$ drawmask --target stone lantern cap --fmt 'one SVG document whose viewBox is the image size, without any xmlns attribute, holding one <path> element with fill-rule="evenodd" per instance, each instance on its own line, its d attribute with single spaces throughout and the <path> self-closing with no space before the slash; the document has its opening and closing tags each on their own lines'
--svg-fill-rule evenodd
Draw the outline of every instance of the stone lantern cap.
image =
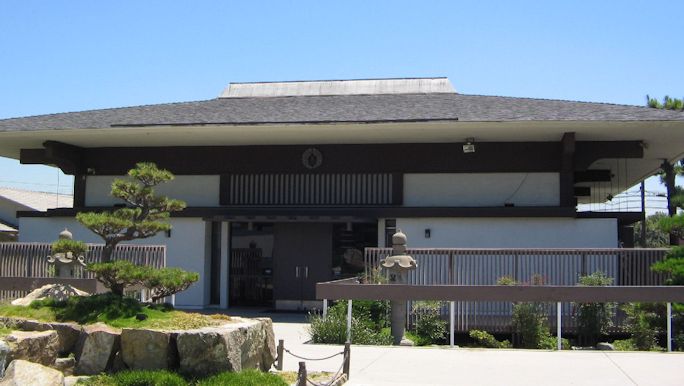
<svg viewBox="0 0 684 386">
<path fill-rule="evenodd" d="M 71 232 L 66 228 L 61 232 L 59 234 L 59 239 L 73 239 L 73 236 Z"/>
<path fill-rule="evenodd" d="M 383 268 L 407 269 L 415 269 L 417 265 L 416 261 L 410 256 L 406 254 L 407 246 L 406 248 L 407 240 L 407 236 L 399 229 L 392 237 L 392 255 L 387 257 L 380 262 Z"/>
</svg>

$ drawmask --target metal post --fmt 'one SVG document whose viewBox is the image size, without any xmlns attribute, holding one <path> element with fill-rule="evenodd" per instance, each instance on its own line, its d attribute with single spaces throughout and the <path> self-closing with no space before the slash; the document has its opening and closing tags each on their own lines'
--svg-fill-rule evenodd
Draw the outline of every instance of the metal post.
<svg viewBox="0 0 684 386">
<path fill-rule="evenodd" d="M 561 332 L 562 324 L 561 326 L 562 314 L 562 306 L 561 302 L 557 302 L 557 350 L 562 350 L 562 339 Z"/>
<path fill-rule="evenodd" d="M 347 311 L 347 342 L 351 342 L 351 338 L 352 318 L 352 300 L 348 300 Z"/>
<path fill-rule="evenodd" d="M 670 352 L 672 351 L 672 313 L 671 304 L 669 301 L 667 304 L 667 351 Z"/>
<path fill-rule="evenodd" d="M 453 347 L 454 345 L 454 337 L 455 317 L 455 301 L 450 301 L 450 311 L 449 309 L 450 315 L 450 346 Z"/>
<path fill-rule="evenodd" d="M 323 318 L 325 319 L 327 317 L 328 305 L 328 299 L 323 299 Z"/>
<path fill-rule="evenodd" d="M 344 352 L 343 373 L 347 375 L 347 380 L 349 380 L 350 374 L 350 343 L 349 341 L 345 343 Z"/>
<path fill-rule="evenodd" d="M 306 366 L 305 362 L 299 362 L 299 369 L 298 373 L 297 386 L 307 386 L 307 373 Z"/>
<path fill-rule="evenodd" d="M 281 371 L 283 370 L 284 348 L 284 340 L 280 339 L 278 342 L 277 353 L 277 359 L 276 366 L 277 370 Z"/>
</svg>

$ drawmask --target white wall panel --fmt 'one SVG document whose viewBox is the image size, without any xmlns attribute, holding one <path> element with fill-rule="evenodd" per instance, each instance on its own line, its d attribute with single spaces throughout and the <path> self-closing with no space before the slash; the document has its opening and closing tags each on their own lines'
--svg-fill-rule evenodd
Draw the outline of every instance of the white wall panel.
<svg viewBox="0 0 684 386">
<path fill-rule="evenodd" d="M 555 173 L 436 173 L 434 174 L 404 174 L 404 205 L 421 207 L 426 206 L 485 207 L 493 207 L 502 206 L 506 203 L 512 203 L 518 206 L 559 206 L 559 175 Z"/>
<path fill-rule="evenodd" d="M 218 175 L 202 176 L 185 176 L 181 175 L 176 177 L 173 181 L 159 185 L 156 189 L 157 193 L 167 196 L 171 198 L 184 200 L 188 206 L 219 206 L 219 192 L 220 178 Z M 117 203 L 123 202 L 110 195 L 112 181 L 116 178 L 124 178 L 120 176 L 88 176 L 86 184 L 86 206 L 110 206 Z"/>
</svg>

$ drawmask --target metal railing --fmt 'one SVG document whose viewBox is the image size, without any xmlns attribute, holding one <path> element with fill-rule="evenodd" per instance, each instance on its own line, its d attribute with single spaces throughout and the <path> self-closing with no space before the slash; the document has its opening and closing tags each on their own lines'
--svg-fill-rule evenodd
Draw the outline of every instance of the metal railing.
<svg viewBox="0 0 684 386">
<path fill-rule="evenodd" d="M 54 270 L 47 261 L 47 256 L 51 254 L 51 243 L 26 243 L 6 242 L 0 244 L 0 278 L 49 278 L 54 277 Z M 138 265 L 144 265 L 156 268 L 162 268 L 166 266 L 166 246 L 160 245 L 118 245 L 112 255 L 112 260 L 126 260 Z M 0 288 L 0 300 L 8 300 L 24 296 L 34 289 L 36 284 L 43 281 L 17 281 L 17 283 L 35 283 L 21 288 L 14 286 L 10 288 Z M 88 250 L 85 255 L 86 263 L 101 262 L 103 244 L 88 244 Z M 94 281 L 94 274 L 82 269 L 74 274 L 79 279 L 90 279 Z"/>
<path fill-rule="evenodd" d="M 457 248 L 435 249 L 414 248 L 407 251 L 418 263 L 417 269 L 409 273 L 408 283 L 414 285 L 496 285 L 499 278 L 507 276 L 520 283 L 531 283 L 549 285 L 576 285 L 580 276 L 600 271 L 613 278 L 615 286 L 647 286 L 662 285 L 666 277 L 650 270 L 652 264 L 663 259 L 668 249 L 502 249 L 485 248 L 477 249 L 461 249 Z M 510 328 L 512 303 L 508 302 L 482 301 L 474 302 L 456 301 L 454 311 L 456 320 L 455 327 L 458 332 L 466 332 L 472 329 L 482 329 L 493 332 L 508 332 Z M 378 269 L 380 260 L 391 254 L 391 248 L 365 248 L 365 275 L 371 282 L 375 282 L 379 273 Z M 573 308 L 572 303 L 564 303 L 561 312 L 565 331 L 574 331 Z M 552 327 L 557 321 L 557 308 L 549 306 L 549 318 Z M 416 317 L 409 302 L 409 324 L 413 323 Z M 443 317 L 449 316 L 449 308 L 445 303 L 441 309 Z M 614 324 L 619 327 L 621 323 L 621 315 L 617 315 Z"/>
</svg>

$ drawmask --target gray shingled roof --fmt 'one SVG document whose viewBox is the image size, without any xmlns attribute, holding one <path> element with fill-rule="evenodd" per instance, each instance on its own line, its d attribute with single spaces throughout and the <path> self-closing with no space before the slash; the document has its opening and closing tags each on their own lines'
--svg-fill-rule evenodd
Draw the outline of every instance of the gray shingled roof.
<svg viewBox="0 0 684 386">
<path fill-rule="evenodd" d="M 0 132 L 60 129 L 86 129 L 125 126 L 215 124 L 305 123 L 356 122 L 425 121 L 439 120 L 480 121 L 684 121 L 684 112 L 661 110 L 643 107 L 596 103 L 493 96 L 443 94 L 406 94 L 352 95 L 251 98 L 220 98 L 204 101 L 152 105 L 55 114 L 0 120 Z"/>
</svg>

